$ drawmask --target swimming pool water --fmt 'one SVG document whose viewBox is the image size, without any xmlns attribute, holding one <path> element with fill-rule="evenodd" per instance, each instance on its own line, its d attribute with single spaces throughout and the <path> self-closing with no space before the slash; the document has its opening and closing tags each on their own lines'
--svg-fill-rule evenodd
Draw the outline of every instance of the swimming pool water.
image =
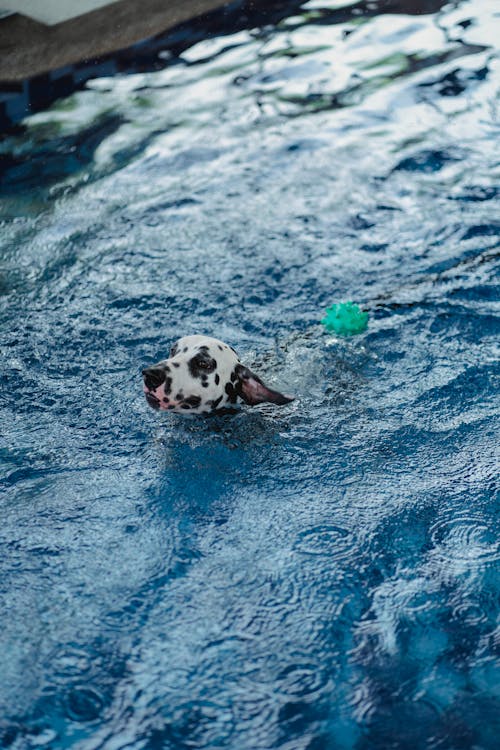
<svg viewBox="0 0 500 750">
<path fill-rule="evenodd" d="M 278 16 L 186 45 L 179 57 L 156 49 L 144 71 L 91 80 L 85 88 L 29 119 L 0 143 L 2 171 L 0 213 L 1 540 L 0 741 L 5 748 L 147 749 L 330 750 L 492 750 L 498 746 L 500 695 L 498 672 L 498 288 L 499 204 L 498 9 L 493 1 L 384 5 L 317 0 L 281 5 Z M 264 406 L 214 420 L 186 420 L 153 412 L 143 399 L 140 369 L 166 355 L 173 339 L 198 331 L 227 340 L 272 385 L 298 396 L 287 408 Z M 337 340 L 318 326 L 326 305 L 352 298 L 371 312 L 368 332 L 352 339 Z"/>
</svg>

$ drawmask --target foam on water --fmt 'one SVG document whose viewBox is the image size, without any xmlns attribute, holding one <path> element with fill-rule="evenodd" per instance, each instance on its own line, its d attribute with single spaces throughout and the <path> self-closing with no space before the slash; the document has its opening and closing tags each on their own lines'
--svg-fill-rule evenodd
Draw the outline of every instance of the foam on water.
<svg viewBox="0 0 500 750">
<path fill-rule="evenodd" d="M 497 8 L 486 0 L 447 5 L 429 2 L 418 16 L 402 6 L 319 1 L 291 4 L 266 23 L 254 15 L 247 27 L 188 44 L 177 58 L 154 46 L 148 69 L 91 81 L 84 89 L 32 118 L 2 142 L 0 270 L 1 482 L 2 495 L 0 740 L 8 748 L 231 748 L 299 750 L 417 748 L 494 750 L 498 743 L 498 453 L 498 103 Z M 196 331 L 226 339 L 269 384 L 296 394 L 298 400 L 281 409 L 265 406 L 204 422 L 157 415 L 143 400 L 140 369 L 166 356 L 171 341 Z M 327 304 L 353 298 L 371 311 L 368 333 L 342 342 L 317 325 Z"/>
</svg>

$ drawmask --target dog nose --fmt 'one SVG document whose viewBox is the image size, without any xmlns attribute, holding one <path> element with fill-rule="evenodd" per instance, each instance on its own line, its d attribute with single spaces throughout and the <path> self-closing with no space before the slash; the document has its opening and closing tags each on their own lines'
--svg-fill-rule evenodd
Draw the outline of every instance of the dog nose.
<svg viewBox="0 0 500 750">
<path fill-rule="evenodd" d="M 166 373 L 163 369 L 155 367 L 147 368 L 142 371 L 142 373 L 146 387 L 151 390 L 156 390 L 161 384 L 165 382 L 166 378 Z"/>
</svg>

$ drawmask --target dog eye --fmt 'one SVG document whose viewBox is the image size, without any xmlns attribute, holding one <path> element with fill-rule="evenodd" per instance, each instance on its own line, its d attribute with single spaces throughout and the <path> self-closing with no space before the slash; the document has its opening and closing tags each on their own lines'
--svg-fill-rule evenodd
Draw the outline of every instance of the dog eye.
<svg viewBox="0 0 500 750">
<path fill-rule="evenodd" d="M 215 361 L 210 358 L 208 358 L 201 356 L 197 356 L 195 359 L 195 364 L 198 369 L 204 370 L 210 372 L 214 370 L 216 365 Z"/>
</svg>

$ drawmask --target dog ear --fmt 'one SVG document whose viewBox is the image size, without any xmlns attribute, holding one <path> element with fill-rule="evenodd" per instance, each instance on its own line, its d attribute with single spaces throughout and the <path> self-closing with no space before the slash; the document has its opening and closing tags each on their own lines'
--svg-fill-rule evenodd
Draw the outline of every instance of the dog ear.
<svg viewBox="0 0 500 750">
<path fill-rule="evenodd" d="M 294 397 L 284 395 L 265 386 L 261 379 L 246 367 L 240 364 L 236 368 L 238 379 L 236 386 L 238 394 L 249 405 L 255 405 L 260 403 L 269 402 L 280 405 L 283 405 L 294 400 Z"/>
</svg>

